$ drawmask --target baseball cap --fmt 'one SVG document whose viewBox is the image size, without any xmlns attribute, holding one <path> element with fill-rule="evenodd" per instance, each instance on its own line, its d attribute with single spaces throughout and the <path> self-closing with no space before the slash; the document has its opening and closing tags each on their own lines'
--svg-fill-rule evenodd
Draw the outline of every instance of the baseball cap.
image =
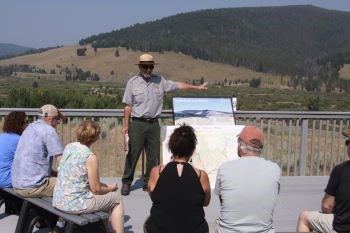
<svg viewBox="0 0 350 233">
<path fill-rule="evenodd" d="M 54 107 L 56 106 L 49 104 L 45 104 L 47 105 L 43 105 L 39 110 L 39 114 L 37 115 L 44 117 L 54 117 L 58 116 L 59 118 L 63 119 L 64 117 L 60 112 L 57 107 Z"/>
<path fill-rule="evenodd" d="M 264 140 L 264 135 L 261 129 L 257 128 L 256 126 L 248 125 L 247 127 L 246 125 L 238 136 L 240 140 L 241 140 L 248 145 L 257 148 L 263 148 Z"/>
</svg>

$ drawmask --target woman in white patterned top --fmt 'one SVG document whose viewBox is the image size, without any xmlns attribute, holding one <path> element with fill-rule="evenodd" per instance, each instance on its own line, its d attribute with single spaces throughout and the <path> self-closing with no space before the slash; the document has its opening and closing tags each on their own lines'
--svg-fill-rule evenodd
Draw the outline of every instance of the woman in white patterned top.
<svg viewBox="0 0 350 233">
<path fill-rule="evenodd" d="M 108 185 L 101 182 L 99 176 L 99 165 L 98 159 L 89 148 L 98 138 L 101 129 L 97 122 L 88 120 L 81 123 L 77 128 L 76 133 L 78 142 L 74 142 L 67 145 L 63 153 L 61 161 L 58 168 L 58 174 L 53 196 L 53 206 L 65 212 L 79 214 L 100 211 L 110 212 L 110 221 L 113 231 L 119 233 L 124 232 L 124 209 L 122 200 L 119 192 L 117 192 L 117 184 Z"/>
</svg>

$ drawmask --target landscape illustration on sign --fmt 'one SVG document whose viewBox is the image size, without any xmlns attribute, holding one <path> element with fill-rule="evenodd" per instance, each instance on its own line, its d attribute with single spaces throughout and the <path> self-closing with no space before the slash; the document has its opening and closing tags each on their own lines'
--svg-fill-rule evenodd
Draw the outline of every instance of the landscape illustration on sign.
<svg viewBox="0 0 350 233">
<path fill-rule="evenodd" d="M 233 112 L 232 103 L 232 99 L 228 97 L 200 97 L 202 98 L 194 97 L 173 97 L 173 104 L 174 120 L 175 124 L 179 124 L 184 123 L 198 125 L 211 125 L 234 124 Z"/>
</svg>

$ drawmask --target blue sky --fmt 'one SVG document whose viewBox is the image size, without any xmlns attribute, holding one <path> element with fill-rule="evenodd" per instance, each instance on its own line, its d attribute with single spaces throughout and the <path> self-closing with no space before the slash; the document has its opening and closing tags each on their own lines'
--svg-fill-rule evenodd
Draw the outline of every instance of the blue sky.
<svg viewBox="0 0 350 233">
<path fill-rule="evenodd" d="M 0 39 L 0 43 L 10 43 L 37 48 L 51 46 L 76 44 L 82 38 L 92 35 L 118 29 L 138 23 L 142 23 L 147 21 L 151 21 L 175 14 L 203 9 L 231 7 L 273 6 L 290 5 L 302 5 L 309 4 L 325 8 L 346 11 L 350 12 L 350 0 L 254 0 L 175 0 L 171 1 L 161 0 L 150 0 L 146 1 L 134 0 L 121 1 L 113 0 L 59 0 L 55 1 L 45 0 L 1 0 L 0 5 L 0 22 L 1 28 Z"/>
</svg>

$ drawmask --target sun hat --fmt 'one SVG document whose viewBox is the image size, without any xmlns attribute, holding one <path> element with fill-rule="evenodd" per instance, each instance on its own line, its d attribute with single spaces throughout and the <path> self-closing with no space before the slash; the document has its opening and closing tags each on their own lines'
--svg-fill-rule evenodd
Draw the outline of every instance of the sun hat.
<svg viewBox="0 0 350 233">
<path fill-rule="evenodd" d="M 155 63 L 154 60 L 153 56 L 149 54 L 142 54 L 139 58 L 139 62 L 136 64 L 134 65 L 143 65 L 145 64 L 154 65 L 159 63 Z"/>
<path fill-rule="evenodd" d="M 247 125 L 249 126 L 245 126 L 238 136 L 240 140 L 241 140 L 248 145 L 253 147 L 256 148 L 263 148 L 264 140 L 264 135 L 261 129 L 260 129 L 255 126 Z"/>
<path fill-rule="evenodd" d="M 47 105 L 43 105 L 39 110 L 39 114 L 37 115 L 44 117 L 54 117 L 58 116 L 59 118 L 63 119 L 64 117 L 60 112 L 57 107 L 54 107 L 56 106 L 49 104 L 45 104 Z"/>
</svg>

